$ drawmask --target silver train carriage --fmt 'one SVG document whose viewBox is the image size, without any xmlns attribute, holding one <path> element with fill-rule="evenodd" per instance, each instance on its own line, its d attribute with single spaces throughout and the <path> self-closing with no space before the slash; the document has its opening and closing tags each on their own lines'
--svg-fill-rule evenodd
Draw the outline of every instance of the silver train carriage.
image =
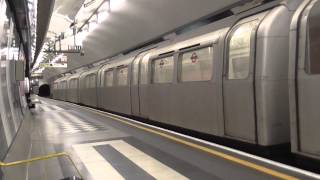
<svg viewBox="0 0 320 180">
<path fill-rule="evenodd" d="M 320 48 L 320 1 L 314 0 L 304 1 L 294 14 L 290 28 L 290 41 L 289 76 L 289 95 L 291 124 L 291 148 L 293 152 L 301 155 L 320 160 L 320 133 L 319 129 L 320 125 L 320 113 L 319 109 L 320 105 Z"/>
<path fill-rule="evenodd" d="M 320 6 L 317 0 L 286 0 L 268 3 L 202 27 L 194 31 L 185 33 L 172 40 L 160 43 L 154 48 L 148 51 L 135 52 L 128 55 L 112 59 L 108 63 L 83 72 L 79 75 L 71 75 L 70 79 L 78 79 L 78 84 L 71 87 L 78 87 L 78 97 L 66 99 L 63 92 L 70 91 L 65 85 L 58 85 L 66 82 L 63 78 L 55 81 L 57 88 L 54 92 L 53 98 L 83 104 L 129 115 L 140 117 L 221 137 L 232 139 L 263 146 L 270 146 L 291 142 L 293 152 L 320 159 L 320 144 L 317 139 L 320 135 L 316 129 L 319 125 L 320 112 L 316 109 L 320 104 L 320 96 L 316 93 L 320 88 L 318 81 L 320 70 L 316 57 L 320 54 L 314 49 L 319 47 L 319 25 L 314 21 L 319 19 Z"/>
</svg>

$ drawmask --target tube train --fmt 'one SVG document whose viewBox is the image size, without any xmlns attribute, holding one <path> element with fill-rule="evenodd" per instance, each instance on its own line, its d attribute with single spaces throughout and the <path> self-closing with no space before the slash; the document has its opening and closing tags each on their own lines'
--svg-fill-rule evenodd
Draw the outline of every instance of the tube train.
<svg viewBox="0 0 320 180">
<path fill-rule="evenodd" d="M 151 47 L 113 58 L 103 64 L 86 70 L 82 70 L 55 80 L 53 84 L 53 98 L 103 109 L 114 112 L 143 118 L 162 123 L 220 137 L 265 147 L 277 145 L 290 142 L 293 153 L 319 160 L 320 156 L 320 119 L 320 58 L 320 20 L 320 2 L 316 0 L 287 0 L 285 1 L 273 1 L 247 10 L 186 33 L 177 36 L 173 39 L 162 42 Z"/>
</svg>

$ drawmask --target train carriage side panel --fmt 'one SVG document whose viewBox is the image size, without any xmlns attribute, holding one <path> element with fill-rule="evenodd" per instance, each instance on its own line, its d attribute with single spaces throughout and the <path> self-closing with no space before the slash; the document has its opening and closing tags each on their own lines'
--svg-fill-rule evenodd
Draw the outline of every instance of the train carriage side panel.
<svg viewBox="0 0 320 180">
<path fill-rule="evenodd" d="M 292 17 L 293 13 L 287 6 L 282 5 L 270 11 L 270 12 L 265 18 L 260 25 L 257 33 L 256 72 L 255 76 L 256 80 L 255 87 L 256 85 L 257 123 L 258 141 L 260 145 L 271 145 L 285 143 L 289 142 L 290 138 L 289 123 L 289 107 L 288 82 L 289 46 L 289 34 L 290 20 Z"/>
<path fill-rule="evenodd" d="M 319 23 L 320 17 L 320 1 L 315 0 L 311 1 L 305 1 L 296 12 L 291 24 L 290 45 L 291 45 L 290 52 L 290 70 L 289 77 L 290 107 L 292 152 L 301 155 L 320 160 L 320 145 L 319 141 L 320 133 L 319 129 L 320 125 L 319 119 L 320 115 L 319 107 L 320 105 L 320 67 L 319 63 L 320 33 L 319 35 L 320 29 Z"/>
<path fill-rule="evenodd" d="M 111 94 L 111 87 L 113 86 L 114 82 L 114 77 L 113 79 L 114 72 L 112 67 L 108 64 L 107 64 L 100 69 L 101 73 L 100 72 L 101 80 L 101 87 L 98 93 L 99 100 L 101 101 L 99 105 L 101 109 L 102 108 L 107 110 L 111 110 L 111 104 L 113 101 Z"/>
<path fill-rule="evenodd" d="M 131 98 L 130 93 L 131 67 L 131 63 L 134 57 L 135 56 L 127 55 L 129 56 L 115 58 L 101 68 L 101 82 L 102 86 L 99 95 L 102 100 L 101 104 L 101 108 L 112 111 L 124 114 L 131 115 Z"/>
<path fill-rule="evenodd" d="M 81 76 L 82 78 L 82 88 L 81 99 L 83 104 L 93 107 L 97 107 L 97 86 L 98 72 L 100 68 L 101 67 L 95 67 L 82 74 Z"/>
<path fill-rule="evenodd" d="M 68 84 L 67 97 L 67 101 L 69 101 L 75 103 L 79 103 L 79 78 L 81 74 L 82 73 L 79 73 L 71 75 L 68 79 Z"/>
<path fill-rule="evenodd" d="M 196 33 L 189 34 L 179 37 L 172 43 L 156 49 L 153 53 L 149 61 L 150 73 L 150 84 L 148 90 L 149 95 L 148 108 L 149 118 L 153 120 L 205 133 L 217 135 L 221 135 L 221 129 L 223 129 L 222 115 L 221 101 L 221 76 L 222 62 L 223 64 L 221 47 L 217 45 L 221 35 L 226 33 L 228 28 L 221 28 L 228 26 L 229 20 L 228 23 L 223 22 L 219 25 L 215 24 L 209 28 Z"/>
</svg>

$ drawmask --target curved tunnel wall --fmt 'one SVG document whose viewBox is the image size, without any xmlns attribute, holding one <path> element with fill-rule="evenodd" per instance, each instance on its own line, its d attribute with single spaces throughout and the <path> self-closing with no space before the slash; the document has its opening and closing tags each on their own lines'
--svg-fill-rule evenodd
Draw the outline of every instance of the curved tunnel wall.
<svg viewBox="0 0 320 180">
<path fill-rule="evenodd" d="M 27 107 L 24 94 L 24 85 L 23 81 L 16 81 L 15 70 L 15 61 L 18 60 L 22 61 L 26 61 L 24 56 L 23 48 L 18 49 L 22 43 L 19 34 L 14 31 L 18 28 L 14 25 L 14 21 L 13 16 L 10 10 L 10 4 L 3 0 L 0 0 L 0 16 L 4 18 L 0 18 L 0 38 L 7 40 L 0 44 L 0 49 L 8 49 L 14 51 L 19 51 L 20 56 L 18 58 L 11 55 L 10 57 L 8 53 L 2 52 L 0 58 L 1 62 L 0 73 L 0 161 L 2 161 L 6 156 L 10 148 L 13 143 L 15 138 L 19 131 L 22 121 L 24 117 L 25 109 Z M 0 178 L 1 180 L 1 173 Z"/>
</svg>

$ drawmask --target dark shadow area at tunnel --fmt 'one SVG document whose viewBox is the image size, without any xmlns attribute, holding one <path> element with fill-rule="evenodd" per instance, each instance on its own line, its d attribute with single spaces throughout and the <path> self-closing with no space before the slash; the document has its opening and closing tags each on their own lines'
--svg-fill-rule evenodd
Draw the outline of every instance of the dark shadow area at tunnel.
<svg viewBox="0 0 320 180">
<path fill-rule="evenodd" d="M 42 97 L 49 97 L 50 95 L 50 86 L 48 84 L 44 84 L 39 87 L 39 91 L 38 95 Z"/>
</svg>

